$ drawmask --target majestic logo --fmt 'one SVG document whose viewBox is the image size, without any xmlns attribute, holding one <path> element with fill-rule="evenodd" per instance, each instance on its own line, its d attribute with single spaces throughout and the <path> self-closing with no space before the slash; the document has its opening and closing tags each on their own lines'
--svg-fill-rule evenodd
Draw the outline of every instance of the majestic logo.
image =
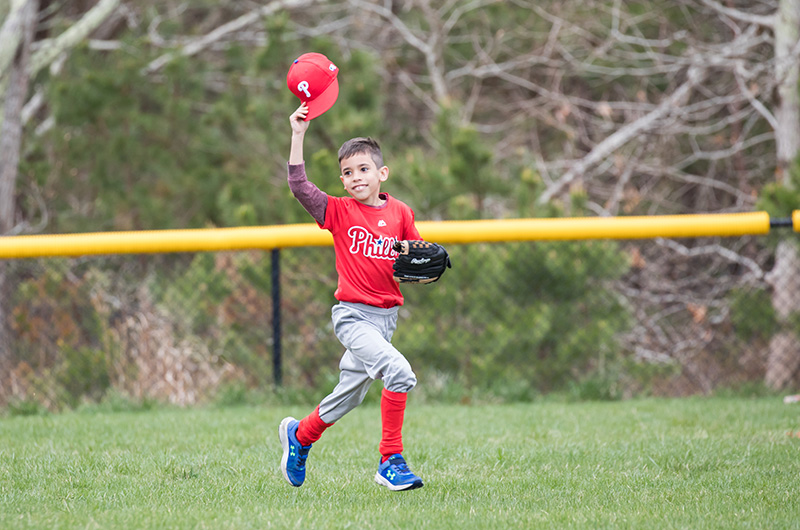
<svg viewBox="0 0 800 530">
<path fill-rule="evenodd" d="M 379 219 L 378 225 L 379 227 L 383 227 L 387 226 L 387 224 L 382 218 L 380 221 Z"/>
<path fill-rule="evenodd" d="M 353 226 L 348 230 L 348 235 L 351 239 L 351 244 L 349 250 L 351 254 L 361 254 L 367 258 L 384 259 L 389 260 L 394 259 L 398 256 L 397 252 L 393 250 L 392 246 L 397 240 L 396 238 L 384 237 L 376 237 L 366 229 L 360 226 Z"/>
</svg>

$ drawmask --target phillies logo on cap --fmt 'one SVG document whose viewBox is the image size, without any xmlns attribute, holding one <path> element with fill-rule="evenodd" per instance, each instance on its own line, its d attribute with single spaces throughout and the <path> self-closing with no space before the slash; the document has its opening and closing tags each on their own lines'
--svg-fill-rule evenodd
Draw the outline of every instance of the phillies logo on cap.
<svg viewBox="0 0 800 530">
<path fill-rule="evenodd" d="M 306 53 L 297 58 L 292 64 L 287 75 L 287 86 L 299 99 L 308 105 L 308 113 L 306 117 L 306 121 L 316 118 L 331 108 L 338 98 L 339 89 L 338 78 L 338 67 L 324 55 L 319 53 Z"/>
</svg>

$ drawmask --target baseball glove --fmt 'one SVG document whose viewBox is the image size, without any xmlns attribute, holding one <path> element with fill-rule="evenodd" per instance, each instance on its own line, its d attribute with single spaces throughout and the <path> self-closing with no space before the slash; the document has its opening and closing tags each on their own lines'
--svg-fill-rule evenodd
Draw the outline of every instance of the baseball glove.
<svg viewBox="0 0 800 530">
<path fill-rule="evenodd" d="M 437 281 L 447 269 L 452 267 L 447 251 L 439 244 L 418 240 L 408 240 L 404 241 L 397 241 L 392 248 L 399 253 L 393 266 L 395 282 L 403 283 L 429 283 Z"/>
</svg>

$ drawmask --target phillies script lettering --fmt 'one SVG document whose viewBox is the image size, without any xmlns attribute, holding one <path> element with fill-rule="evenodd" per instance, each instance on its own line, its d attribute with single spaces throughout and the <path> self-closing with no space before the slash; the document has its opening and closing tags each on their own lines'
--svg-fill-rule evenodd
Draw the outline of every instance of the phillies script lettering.
<svg viewBox="0 0 800 530">
<path fill-rule="evenodd" d="M 396 238 L 382 237 L 377 238 L 365 228 L 358 226 L 354 226 L 349 229 L 348 234 L 351 238 L 351 245 L 349 249 L 352 254 L 362 254 L 366 257 L 380 259 L 395 259 L 399 254 L 391 248 L 396 241 Z"/>
</svg>

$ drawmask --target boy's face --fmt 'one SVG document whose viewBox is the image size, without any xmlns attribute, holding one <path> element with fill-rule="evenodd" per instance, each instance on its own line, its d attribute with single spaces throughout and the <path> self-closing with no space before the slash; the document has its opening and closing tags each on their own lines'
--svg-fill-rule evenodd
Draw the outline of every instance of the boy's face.
<svg viewBox="0 0 800 530">
<path fill-rule="evenodd" d="M 379 196 L 381 183 L 388 179 L 389 169 L 385 166 L 379 168 L 368 153 L 360 153 L 344 159 L 340 163 L 341 179 L 345 189 L 351 196 L 363 204 L 371 206 L 379 206 L 383 202 Z"/>
</svg>

